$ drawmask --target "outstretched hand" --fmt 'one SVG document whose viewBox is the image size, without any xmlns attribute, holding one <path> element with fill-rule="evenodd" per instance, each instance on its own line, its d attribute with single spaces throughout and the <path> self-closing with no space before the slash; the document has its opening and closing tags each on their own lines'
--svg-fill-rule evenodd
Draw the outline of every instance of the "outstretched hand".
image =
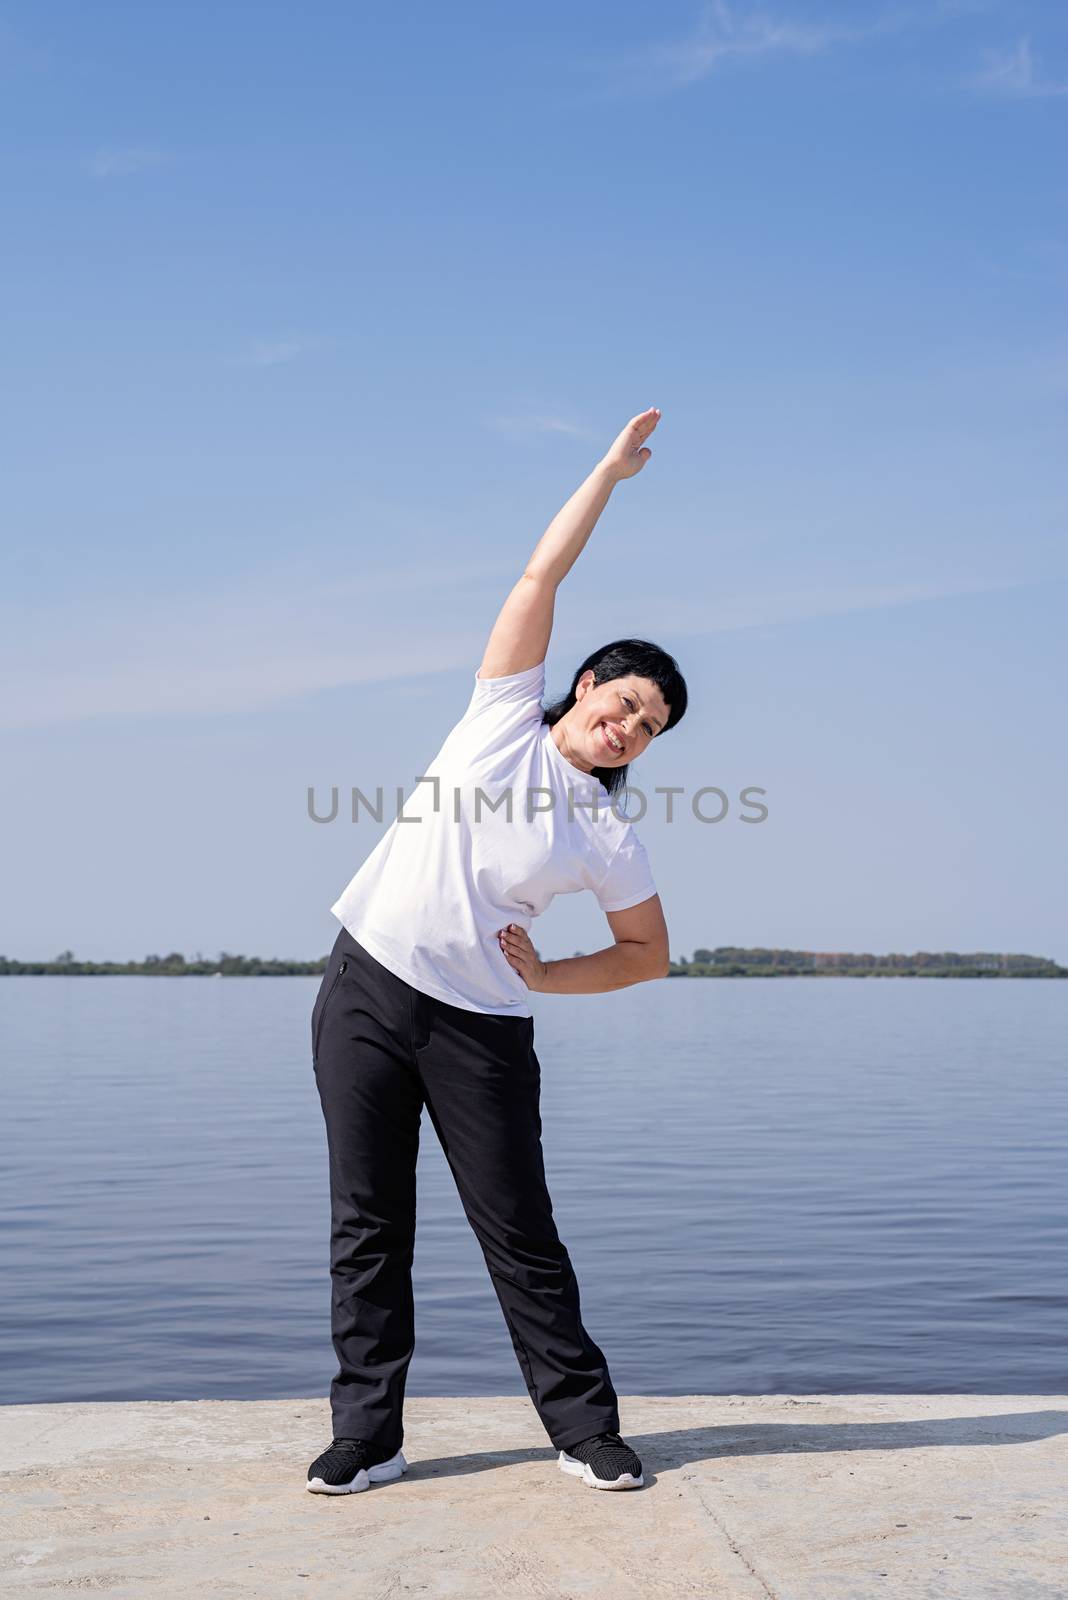
<svg viewBox="0 0 1068 1600">
<path fill-rule="evenodd" d="M 630 478 L 640 471 L 650 458 L 652 452 L 644 443 L 660 421 L 661 411 L 653 406 L 630 420 L 618 436 L 604 457 L 603 462 L 618 479 Z"/>
</svg>

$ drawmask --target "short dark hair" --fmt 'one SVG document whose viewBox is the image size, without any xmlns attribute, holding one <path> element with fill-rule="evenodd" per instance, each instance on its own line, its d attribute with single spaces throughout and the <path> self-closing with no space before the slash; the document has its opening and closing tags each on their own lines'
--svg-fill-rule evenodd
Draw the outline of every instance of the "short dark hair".
<svg viewBox="0 0 1068 1600">
<path fill-rule="evenodd" d="M 568 694 L 544 707 L 542 722 L 551 726 L 557 722 L 577 703 L 576 686 L 585 672 L 593 669 L 595 686 L 629 675 L 639 676 L 655 683 L 669 709 L 669 717 L 658 738 L 678 724 L 685 713 L 688 700 L 686 684 L 675 657 L 655 644 L 643 639 L 626 638 L 613 641 L 594 650 L 575 671 Z M 593 767 L 593 774 L 611 796 L 625 785 L 629 768 L 629 764 L 619 767 Z"/>
</svg>

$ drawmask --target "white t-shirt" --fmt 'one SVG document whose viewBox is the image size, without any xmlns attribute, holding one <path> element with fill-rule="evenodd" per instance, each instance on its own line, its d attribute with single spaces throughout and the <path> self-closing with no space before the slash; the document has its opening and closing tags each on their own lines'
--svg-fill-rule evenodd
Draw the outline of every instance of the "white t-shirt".
<svg viewBox="0 0 1068 1600">
<path fill-rule="evenodd" d="M 330 910 L 373 957 L 419 991 L 467 1010 L 530 1017 L 530 991 L 501 951 L 496 931 L 510 921 L 526 929 L 557 894 L 590 889 L 605 912 L 629 908 L 657 894 L 645 851 L 630 822 L 616 815 L 604 785 L 561 755 L 542 716 L 545 662 L 513 675 L 476 680 L 468 707 L 401 810 Z"/>
</svg>

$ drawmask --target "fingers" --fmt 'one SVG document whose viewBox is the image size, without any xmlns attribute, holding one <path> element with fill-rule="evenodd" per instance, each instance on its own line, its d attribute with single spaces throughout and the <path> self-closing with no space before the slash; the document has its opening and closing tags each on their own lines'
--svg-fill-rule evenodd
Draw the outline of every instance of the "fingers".
<svg viewBox="0 0 1068 1600">
<path fill-rule="evenodd" d="M 648 436 L 658 423 L 662 414 L 658 408 L 652 407 L 631 418 L 621 431 L 620 439 L 639 440 Z"/>
<path fill-rule="evenodd" d="M 497 930 L 500 948 L 516 971 L 520 971 L 522 965 L 529 961 L 534 952 L 526 931 L 514 924 L 509 924 L 504 928 Z"/>
<path fill-rule="evenodd" d="M 643 442 L 655 428 L 662 414 L 659 408 L 652 407 L 630 419 L 621 431 L 605 459 L 611 459 L 616 468 L 624 477 L 631 476 L 644 466 L 652 451 L 640 448 Z"/>
</svg>

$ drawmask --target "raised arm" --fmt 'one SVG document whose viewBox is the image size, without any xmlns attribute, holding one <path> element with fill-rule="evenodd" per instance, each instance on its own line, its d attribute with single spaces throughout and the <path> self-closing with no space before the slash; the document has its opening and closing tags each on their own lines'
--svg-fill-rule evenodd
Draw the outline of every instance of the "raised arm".
<svg viewBox="0 0 1068 1600">
<path fill-rule="evenodd" d="M 583 549 L 617 482 L 635 475 L 652 455 L 645 443 L 662 415 L 657 408 L 650 408 L 629 421 L 604 456 L 553 519 L 533 551 L 523 573 L 506 598 L 489 637 L 478 672 L 480 678 L 505 677 L 538 665 L 546 656 L 552 629 L 556 590 Z"/>
</svg>

